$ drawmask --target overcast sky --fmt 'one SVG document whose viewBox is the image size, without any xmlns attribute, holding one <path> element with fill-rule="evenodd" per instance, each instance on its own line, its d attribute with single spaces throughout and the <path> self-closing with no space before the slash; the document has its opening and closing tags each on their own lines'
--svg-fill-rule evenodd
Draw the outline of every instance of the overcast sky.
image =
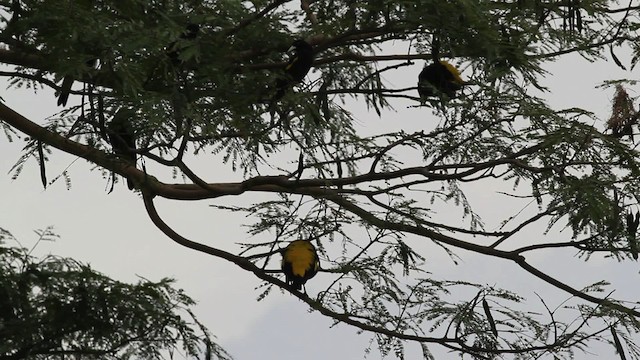
<svg viewBox="0 0 640 360">
<path fill-rule="evenodd" d="M 356 329 L 341 325 L 331 328 L 332 321 L 315 312 L 309 314 L 307 305 L 287 294 L 276 291 L 261 302 L 257 302 L 259 280 L 229 263 L 179 246 L 159 232 L 149 220 L 139 195 L 128 191 L 123 181 L 108 195 L 109 184 L 101 177 L 99 169 L 93 169 L 85 161 L 54 151 L 46 168 L 50 180 L 67 168 L 72 178 L 72 188 L 67 190 L 62 179 L 43 191 L 36 162 L 31 162 L 14 182 L 7 173 L 20 154 L 23 142 L 10 143 L 3 137 L 0 141 L 0 169 L 5 175 L 0 178 L 0 194 L 4 202 L 0 225 L 13 233 L 25 246 L 30 247 L 37 237 L 30 231 L 52 225 L 62 238 L 55 243 L 39 244 L 38 254 L 52 253 L 91 263 L 93 268 L 119 280 L 133 282 L 139 275 L 152 280 L 174 276 L 178 281 L 176 285 L 199 302 L 195 312 L 224 347 L 239 360 L 340 359 L 362 359 L 371 337 L 368 333 L 357 334 Z M 602 128 L 610 107 L 612 90 L 593 89 L 602 79 L 632 77 L 619 69 L 612 63 L 591 63 L 575 57 L 549 67 L 550 74 L 542 82 L 554 90 L 545 96 L 557 107 L 581 106 L 600 115 Z M 185 202 L 158 200 L 158 208 L 167 223 L 187 238 L 214 246 L 230 246 L 239 242 L 256 241 L 247 235 L 241 225 L 248 221 L 242 215 L 226 213 L 210 208 L 210 204 L 232 204 L 237 198 L 230 197 L 213 201 Z M 464 274 L 464 279 L 520 291 L 526 298 L 535 299 L 534 292 L 550 296 L 558 301 L 567 297 L 525 274 L 506 262 L 491 261 L 460 251 L 461 263 L 456 266 L 442 251 L 433 253 L 427 260 L 428 268 L 439 279 L 454 278 Z M 618 289 L 613 295 L 635 301 L 640 297 L 637 263 L 619 264 L 612 260 L 595 257 L 586 266 L 578 259 L 558 261 L 547 252 L 531 257 L 549 273 L 557 275 L 577 288 L 604 278 L 614 281 Z M 382 117 L 359 110 L 355 117 L 364 132 L 370 133 L 401 126 L 407 131 L 418 130 L 430 121 L 436 121 L 428 108 L 408 108 L 403 104 L 397 107 L 398 113 L 387 113 Z M 52 92 L 46 89 L 34 93 L 23 89 L 13 89 L 0 93 L 7 105 L 33 121 L 42 123 L 43 119 L 59 110 Z M 213 157 L 201 156 L 191 162 L 203 169 L 205 178 L 216 182 L 241 180 L 242 174 L 216 174 L 220 167 Z M 503 208 L 494 188 L 478 188 L 470 197 L 474 204 L 494 207 L 497 220 Z M 422 64 L 417 64 L 411 69 L 400 70 L 391 78 L 385 79 L 395 87 L 414 86 Z M 312 296 L 331 280 L 330 275 L 321 273 L 308 283 L 307 290 Z M 577 357 L 581 359 L 614 358 L 614 349 L 605 347 L 600 354 Z M 420 356 L 418 345 L 411 344 L 406 347 L 409 355 Z M 238 200 L 245 203 L 261 195 L 249 194 Z M 367 358 L 379 359 L 375 350 Z M 292 157 L 297 157 L 297 152 L 292 150 Z M 543 236 L 533 231 L 531 236 Z"/>
</svg>

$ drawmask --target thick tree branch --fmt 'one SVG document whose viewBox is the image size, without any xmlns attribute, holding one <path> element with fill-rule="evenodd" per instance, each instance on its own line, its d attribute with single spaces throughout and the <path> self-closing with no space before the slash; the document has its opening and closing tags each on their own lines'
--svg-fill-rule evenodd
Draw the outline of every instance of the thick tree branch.
<svg viewBox="0 0 640 360">
<path fill-rule="evenodd" d="M 435 343 L 458 350 L 463 349 L 473 352 L 487 352 L 496 354 L 507 353 L 517 353 L 524 351 L 544 350 L 562 345 L 561 343 L 557 343 L 524 349 L 489 349 L 466 345 L 463 338 L 421 336 L 408 334 L 378 326 L 370 325 L 354 319 L 359 317 L 346 313 L 338 313 L 324 306 L 318 301 L 314 300 L 304 293 L 293 290 L 283 281 L 270 275 L 274 271 L 266 271 L 260 268 L 245 258 L 228 252 L 186 239 L 177 233 L 163 221 L 157 211 L 153 202 L 153 196 L 143 191 L 143 198 L 148 215 L 155 226 L 170 238 L 179 244 L 188 248 L 226 260 L 253 274 L 262 280 L 287 290 L 292 295 L 307 303 L 310 307 L 324 315 L 333 319 L 356 327 L 362 330 L 395 338 L 424 343 Z M 371 319 L 363 318 L 363 320 L 371 321 Z"/>
<path fill-rule="evenodd" d="M 158 213 L 153 202 L 153 195 L 143 191 L 143 198 L 147 212 L 151 220 L 157 228 L 174 241 L 185 247 L 226 260 L 234 264 L 247 271 L 252 272 L 255 276 L 264 281 L 288 290 L 290 294 L 297 297 L 319 312 L 338 321 L 343 322 L 363 330 L 394 337 L 399 337 L 406 340 L 410 340 L 422 342 L 433 342 L 437 343 L 448 342 L 456 343 L 460 340 L 449 338 L 427 337 L 404 334 L 393 331 L 387 329 L 366 324 L 355 320 L 348 314 L 341 314 L 325 307 L 320 303 L 312 299 L 307 295 L 301 292 L 293 290 L 283 281 L 272 276 L 245 258 L 225 251 L 186 239 L 176 232 L 164 222 Z"/>
<path fill-rule="evenodd" d="M 25 118 L 0 102 L 0 119 L 27 135 L 65 152 L 78 156 L 107 169 L 116 172 L 121 175 L 135 178 L 136 182 L 150 188 L 154 194 L 170 199 L 199 200 L 227 195 L 238 195 L 247 191 L 286 192 L 302 194 L 308 193 L 307 189 L 351 185 L 363 182 L 381 181 L 394 179 L 412 175 L 424 176 L 434 180 L 460 179 L 481 170 L 502 164 L 512 163 L 513 159 L 504 159 L 490 161 L 452 175 L 436 173 L 424 167 L 414 167 L 386 173 L 370 173 L 347 178 L 325 179 L 312 179 L 290 180 L 285 176 L 262 176 L 249 179 L 239 183 L 221 183 L 209 184 L 205 187 L 201 184 L 166 184 L 149 175 L 125 162 L 120 161 L 104 152 L 68 139 L 58 134 L 48 130 Z M 532 151 L 533 147 L 521 151 L 511 156 L 512 158 Z"/>
</svg>

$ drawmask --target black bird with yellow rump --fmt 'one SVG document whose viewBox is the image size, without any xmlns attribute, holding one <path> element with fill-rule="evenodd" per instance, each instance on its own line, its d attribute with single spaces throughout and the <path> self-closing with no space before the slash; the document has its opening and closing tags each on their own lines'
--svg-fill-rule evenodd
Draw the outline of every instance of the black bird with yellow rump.
<svg viewBox="0 0 640 360">
<path fill-rule="evenodd" d="M 419 75 L 418 84 L 418 92 L 422 100 L 423 99 L 444 94 L 449 98 L 455 98 L 457 91 L 461 89 L 464 84 L 459 71 L 452 65 L 446 61 L 442 60 L 438 60 L 427 66 L 425 66 Z"/>
<path fill-rule="evenodd" d="M 306 281 L 314 277 L 318 271 L 320 267 L 318 256 L 315 248 L 310 241 L 302 240 L 295 240 L 289 244 L 286 248 L 281 251 L 282 257 L 282 262 L 281 266 L 286 278 L 286 283 L 296 290 L 301 290 Z"/>
<path fill-rule="evenodd" d="M 312 46 L 304 40 L 300 39 L 294 41 L 292 45 L 287 52 L 291 55 L 284 69 L 284 76 L 277 79 L 276 82 L 276 93 L 272 99 L 272 103 L 282 98 L 285 94 L 288 88 L 292 85 L 301 82 L 309 71 L 313 63 L 314 57 L 314 51 Z"/>
</svg>

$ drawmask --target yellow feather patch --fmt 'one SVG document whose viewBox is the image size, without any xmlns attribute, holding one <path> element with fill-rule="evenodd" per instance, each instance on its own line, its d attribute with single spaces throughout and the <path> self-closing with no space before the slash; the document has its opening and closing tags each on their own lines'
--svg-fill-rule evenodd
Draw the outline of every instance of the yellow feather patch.
<svg viewBox="0 0 640 360">
<path fill-rule="evenodd" d="M 454 78 L 454 82 L 455 82 L 461 85 L 464 85 L 464 80 L 462 80 L 461 75 L 457 68 L 456 68 L 451 64 L 446 61 L 440 59 L 440 63 L 447 68 L 448 71 L 452 74 Z"/>
<path fill-rule="evenodd" d="M 293 241 L 287 248 L 287 250 L 284 254 L 284 261 L 291 264 L 291 267 L 293 275 L 301 277 L 305 277 L 306 273 L 310 270 L 315 269 L 317 260 L 314 247 L 309 242 L 305 241 Z"/>
<path fill-rule="evenodd" d="M 297 290 L 301 290 L 306 281 L 314 277 L 318 271 L 320 267 L 319 259 L 315 248 L 310 241 L 302 240 L 297 240 L 290 243 L 286 248 L 282 250 L 282 262 L 281 266 L 286 278 L 286 283 Z"/>
</svg>

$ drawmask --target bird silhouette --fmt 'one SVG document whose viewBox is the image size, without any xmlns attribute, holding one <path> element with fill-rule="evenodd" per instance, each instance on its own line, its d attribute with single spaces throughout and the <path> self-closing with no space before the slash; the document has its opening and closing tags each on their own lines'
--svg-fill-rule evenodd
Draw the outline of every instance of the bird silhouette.
<svg viewBox="0 0 640 360">
<path fill-rule="evenodd" d="M 284 68 L 284 75 L 276 79 L 276 92 L 272 100 L 274 102 L 282 98 L 290 87 L 294 84 L 301 82 L 309 71 L 313 63 L 314 57 L 313 47 L 308 43 L 301 39 L 299 39 L 294 41 L 292 45 L 287 52 L 291 54 L 286 66 Z"/>
</svg>

